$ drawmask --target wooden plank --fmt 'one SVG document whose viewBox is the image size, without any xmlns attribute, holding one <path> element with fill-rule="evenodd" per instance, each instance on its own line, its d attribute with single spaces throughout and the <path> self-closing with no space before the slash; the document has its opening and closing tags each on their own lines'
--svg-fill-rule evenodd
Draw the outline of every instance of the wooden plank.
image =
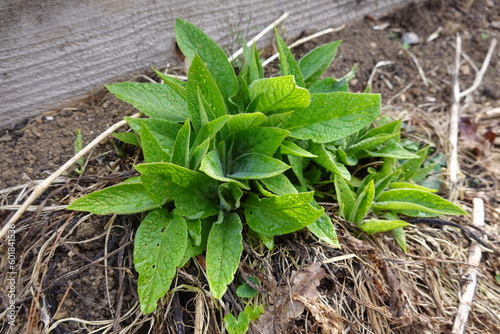
<svg viewBox="0 0 500 334">
<path fill-rule="evenodd" d="M 287 38 L 295 38 L 304 30 L 310 28 L 320 29 L 341 24 L 361 17 L 366 14 L 377 15 L 409 2 L 411 0 L 320 0 L 314 1 L 292 0 L 211 0 L 202 2 L 194 0 L 176 1 L 120 0 L 76 0 L 70 1 L 48 0 L 40 1 L 18 0 L 2 0 L 0 7 L 0 128 L 47 110 L 60 107 L 65 103 L 79 99 L 111 82 L 129 78 L 131 74 L 146 70 L 149 66 L 162 67 L 178 64 L 174 54 L 174 22 L 176 17 L 184 18 L 197 25 L 209 34 L 214 40 L 230 49 L 237 49 L 240 45 L 239 37 L 251 38 L 264 27 L 286 11 L 290 14 L 284 25 Z M 270 42 L 270 37 L 263 42 Z"/>
</svg>

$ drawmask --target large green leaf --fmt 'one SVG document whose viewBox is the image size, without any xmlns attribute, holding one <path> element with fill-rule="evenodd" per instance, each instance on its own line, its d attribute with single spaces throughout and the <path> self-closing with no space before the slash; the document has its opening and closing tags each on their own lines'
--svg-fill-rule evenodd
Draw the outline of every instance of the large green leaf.
<svg viewBox="0 0 500 334">
<path fill-rule="evenodd" d="M 242 243 L 242 224 L 238 215 L 234 213 L 225 216 L 221 223 L 217 223 L 212 226 L 207 242 L 206 265 L 206 273 L 211 293 L 216 299 L 221 299 L 227 288 L 234 278 L 239 263 L 243 248 Z"/>
<path fill-rule="evenodd" d="M 141 179 L 151 197 L 155 199 L 159 202 L 169 199 L 173 199 L 178 212 L 184 216 L 188 217 L 205 218 L 216 214 L 219 210 L 218 206 L 217 193 L 218 185 L 217 181 L 202 173 L 190 170 L 180 166 L 169 163 L 152 163 L 150 164 L 143 164 L 136 166 L 137 170 L 142 173 Z"/>
<path fill-rule="evenodd" d="M 222 49 L 209 37 L 201 30 L 192 24 L 181 19 L 177 19 L 175 25 L 176 40 L 179 47 L 185 56 L 192 62 L 197 54 L 199 55 L 214 78 L 222 94 L 226 100 L 235 95 L 238 89 L 238 82 L 233 68 Z"/>
<path fill-rule="evenodd" d="M 391 211 L 408 215 L 409 216 L 417 216 L 430 217 L 442 215 L 463 215 L 467 213 L 459 207 L 452 203 L 445 200 L 437 195 L 422 190 L 412 189 L 395 189 L 383 192 L 378 199 L 373 205 L 373 210 L 387 211 Z"/>
<path fill-rule="evenodd" d="M 298 86 L 305 87 L 305 85 L 300 68 L 289 48 L 283 40 L 279 35 L 277 29 L 275 29 L 275 36 L 277 43 L 279 54 L 282 75 L 286 76 L 289 75 L 293 75 Z"/>
<path fill-rule="evenodd" d="M 267 117 L 263 114 L 259 112 L 253 113 L 246 113 L 234 115 L 232 117 L 227 123 L 228 131 L 231 132 L 237 132 L 249 128 L 256 127 L 260 125 L 265 122 Z"/>
<path fill-rule="evenodd" d="M 342 41 L 337 41 L 327 44 L 323 45 L 311 51 L 299 60 L 298 64 L 306 84 L 315 83 L 320 77 L 328 68 L 331 64 L 336 56 L 337 50 Z"/>
<path fill-rule="evenodd" d="M 93 193 L 91 193 L 74 201 L 68 206 L 68 210 L 86 211 L 101 215 L 116 214 L 128 214 L 147 211 L 161 206 L 162 201 L 152 199 L 142 184 L 138 183 L 125 183 L 109 187 Z"/>
<path fill-rule="evenodd" d="M 378 115 L 380 111 L 380 95 L 374 94 L 359 94 L 340 92 L 327 94 L 319 93 L 311 95 L 311 104 L 306 108 L 297 109 L 284 124 L 283 127 L 291 131 L 291 136 L 301 139 L 312 139 L 314 142 L 323 143 L 329 142 L 343 138 L 361 129 L 371 123 Z"/>
<path fill-rule="evenodd" d="M 120 99 L 131 104 L 143 113 L 151 117 L 167 120 L 173 122 L 184 122 L 189 115 L 186 101 L 167 85 L 151 83 L 124 82 L 105 86 L 110 92 Z"/>
<path fill-rule="evenodd" d="M 308 193 L 290 194 L 260 199 L 252 193 L 243 205 L 245 209 L 245 215 L 248 225 L 255 231 L 264 235 L 271 236 L 290 233 L 301 229 L 316 221 L 323 213 L 324 209 L 316 209 L 310 204 L 313 199 L 313 192 L 306 192 Z"/>
<path fill-rule="evenodd" d="M 186 223 L 183 217 L 175 213 L 169 213 L 162 209 L 156 209 L 148 214 L 141 223 L 138 229 L 135 237 L 134 252 L 134 262 L 135 268 L 139 275 L 137 284 L 140 303 L 142 313 L 147 314 L 153 311 L 156 307 L 157 301 L 165 295 L 169 289 L 177 267 L 180 263 L 186 250 L 187 240 L 187 230 Z"/>
<path fill-rule="evenodd" d="M 259 153 L 249 153 L 240 156 L 233 161 L 231 172 L 228 177 L 239 179 L 261 179 L 278 175 L 291 167 L 281 161 Z"/>
<path fill-rule="evenodd" d="M 205 111 L 208 117 L 208 121 L 211 121 L 219 117 L 227 114 L 225 102 L 217 84 L 201 58 L 197 54 L 194 58 L 189 71 L 188 78 L 187 93 L 189 112 L 193 120 L 200 119 L 200 115 L 195 114 L 200 107 L 197 88 L 206 102 L 208 107 Z M 205 124 L 201 121 L 200 127 Z"/>
<path fill-rule="evenodd" d="M 283 174 L 279 174 L 279 175 L 263 179 L 259 181 L 270 191 L 277 195 L 294 194 L 299 193 L 292 183 L 288 178 L 288 177 Z"/>
<path fill-rule="evenodd" d="M 289 133 L 289 131 L 283 129 L 271 127 L 251 127 L 237 132 L 234 136 L 234 141 L 232 153 L 234 158 L 247 153 L 260 153 L 265 155 L 272 156 Z"/>
<path fill-rule="evenodd" d="M 266 113 L 273 110 L 296 108 L 303 108 L 308 106 L 310 102 L 310 96 L 309 91 L 296 85 L 294 76 L 290 75 L 289 76 L 270 78 L 257 80 L 252 83 L 249 88 L 249 96 L 251 100 L 259 99 L 256 107 L 256 111 Z"/>
</svg>

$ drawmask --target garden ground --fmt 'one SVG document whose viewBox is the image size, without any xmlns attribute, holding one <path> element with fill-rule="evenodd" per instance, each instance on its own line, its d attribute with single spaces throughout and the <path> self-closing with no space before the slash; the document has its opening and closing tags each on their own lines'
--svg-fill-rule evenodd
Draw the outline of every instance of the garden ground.
<svg viewBox="0 0 500 334">
<path fill-rule="evenodd" d="M 366 333 L 449 333 L 456 315 L 471 240 L 456 227 L 419 225 L 407 227 L 408 254 L 401 252 L 388 233 L 360 241 L 352 236 L 353 226 L 335 217 L 336 207 L 326 197 L 322 203 L 335 221 L 342 249 L 331 249 L 304 232 L 277 238 L 273 252 L 261 247 L 245 247 L 237 278 L 222 302 L 212 301 L 204 291 L 206 287 L 202 256 L 178 272 L 173 291 L 153 315 L 141 315 L 137 305 L 136 276 L 132 262 L 132 237 L 139 220 L 132 216 L 97 216 L 60 210 L 71 199 L 125 179 L 140 156 L 133 147 L 105 140 L 85 159 L 85 173 L 80 177 L 73 169 L 55 182 L 30 211 L 16 225 L 16 287 L 17 327 L 1 324 L 0 333 L 51 331 L 55 333 L 184 333 L 202 333 L 198 328 L 206 328 L 209 333 L 220 333 L 222 316 L 227 312 L 238 313 L 246 305 L 235 295 L 235 289 L 249 275 L 261 281 L 261 292 L 248 303 L 272 305 L 252 329 L 257 333 Z M 444 1 L 418 2 L 382 18 L 367 17 L 336 32 L 306 43 L 292 50 L 299 57 L 318 45 L 334 40 L 344 39 L 331 71 L 340 78 L 358 63 L 357 76 L 351 82 L 352 91 L 363 91 L 372 76 L 372 92 L 382 93 L 383 112 L 404 120 L 406 137 L 434 146 L 433 161 L 444 162 L 448 151 L 449 114 L 457 32 L 462 38 L 462 61 L 459 72 L 462 91 L 472 84 L 493 39 L 500 37 L 500 7 L 489 0 L 476 0 L 470 8 L 450 6 Z M 473 198 L 483 198 L 486 209 L 485 232 L 475 231 L 492 246 L 484 249 L 476 295 L 466 328 L 467 333 L 500 333 L 500 285 L 494 278 L 500 274 L 499 247 L 499 198 L 500 162 L 498 134 L 500 130 L 500 55 L 497 47 L 480 88 L 461 102 L 459 162 L 464 178 L 459 188 L 457 202 L 470 212 Z M 0 221 L 6 221 L 34 186 L 73 156 L 76 129 L 81 130 L 85 144 L 125 116 L 137 111 L 103 91 L 87 100 L 0 131 Z M 417 33 L 421 43 L 405 48 L 400 37 L 407 32 Z M 442 183 L 441 196 L 448 197 L 447 172 L 445 168 L 434 179 Z M 2 256 L 0 265 L 2 286 L 7 287 L 6 257 Z M 449 220 L 471 229 L 471 217 L 454 217 Z M 2 290 L 2 312 L 7 306 L 7 290 Z M 142 73 L 130 80 L 145 81 L 148 73 Z M 267 70 L 270 76 L 278 70 L 272 63 Z M 181 72 L 183 67 L 180 63 L 169 72 Z M 274 53 L 270 47 L 263 56 Z"/>
</svg>

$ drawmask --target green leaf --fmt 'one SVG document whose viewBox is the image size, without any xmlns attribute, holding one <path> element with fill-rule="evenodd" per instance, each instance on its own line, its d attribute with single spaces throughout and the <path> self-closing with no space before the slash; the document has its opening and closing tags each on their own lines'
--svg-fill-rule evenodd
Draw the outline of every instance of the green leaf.
<svg viewBox="0 0 500 334">
<path fill-rule="evenodd" d="M 334 78 L 330 77 L 331 78 L 325 78 L 321 80 L 315 82 L 311 84 L 308 88 L 311 94 L 316 93 L 323 93 L 344 92 L 348 92 L 349 88 L 346 80 L 338 80 Z"/>
<path fill-rule="evenodd" d="M 299 181 L 300 182 L 300 186 L 304 192 L 307 187 L 308 183 L 305 178 L 303 172 L 303 171 L 309 164 L 309 159 L 306 158 L 293 155 L 287 155 L 287 157 L 293 172 Z"/>
<path fill-rule="evenodd" d="M 241 298 L 251 298 L 255 297 L 258 293 L 258 291 L 253 288 L 248 284 L 246 283 L 242 283 L 244 284 L 239 285 L 236 290 L 236 295 Z M 256 285 L 260 285 L 260 282 L 256 279 L 252 277 L 248 277 L 248 279 Z"/>
<path fill-rule="evenodd" d="M 334 183 L 337 200 L 339 207 L 339 215 L 343 217 L 344 219 L 348 220 L 351 214 L 356 202 L 353 191 L 350 188 L 348 184 L 345 179 L 341 176 L 335 175 L 334 178 Z"/>
<path fill-rule="evenodd" d="M 295 143 L 294 142 L 285 140 L 281 143 L 280 147 L 281 151 L 282 154 L 291 155 L 302 157 L 305 157 L 314 158 L 318 156 L 302 148 Z"/>
<path fill-rule="evenodd" d="M 250 322 L 256 320 L 260 317 L 260 314 L 264 313 L 264 308 L 261 304 L 256 306 L 246 306 L 244 311 L 240 312 L 237 319 L 231 314 L 227 314 L 224 318 L 224 322 L 227 330 L 229 334 L 243 334 L 247 333 Z"/>
<path fill-rule="evenodd" d="M 256 127 L 262 124 L 266 121 L 266 115 L 259 112 L 254 112 L 256 113 L 252 113 L 246 114 L 248 113 L 234 115 L 229 119 L 227 124 L 228 130 L 231 133 L 237 132 L 249 128 Z"/>
<path fill-rule="evenodd" d="M 414 189 L 397 189 L 393 190 L 389 190 L 381 194 L 373 206 L 373 210 L 391 211 L 404 214 L 409 216 L 432 217 L 442 215 L 467 215 L 467 213 L 459 207 L 434 194 L 425 191 Z"/>
<path fill-rule="evenodd" d="M 336 155 L 332 154 L 332 152 L 326 149 L 323 144 L 311 143 L 309 149 L 309 150 L 318 157 L 311 159 L 315 162 L 329 171 L 344 178 L 344 179 L 349 180 L 351 179 L 351 176 L 345 165 L 337 161 Z"/>
<path fill-rule="evenodd" d="M 351 212 L 350 218 L 348 220 L 354 223 L 359 223 L 363 219 L 364 219 L 370 209 L 371 208 L 375 193 L 374 181 L 372 179 L 363 190 L 356 200 L 354 207 Z"/>
<path fill-rule="evenodd" d="M 260 199 L 251 193 L 246 203 L 244 203 L 246 221 L 253 230 L 259 233 L 270 236 L 285 234 L 299 230 L 315 222 L 323 213 L 324 209 L 316 209 L 310 204 L 313 199 L 313 192 L 292 194 Z"/>
<path fill-rule="evenodd" d="M 330 217 L 324 212 L 316 221 L 309 225 L 307 227 L 311 233 L 315 235 L 317 238 L 335 248 L 341 248 L 341 247 L 336 234 L 335 228 Z M 314 200 L 313 207 L 320 208 L 318 204 Z"/>
<path fill-rule="evenodd" d="M 290 180 L 283 174 L 279 174 L 279 175 L 268 178 L 263 179 L 259 181 L 270 191 L 277 195 L 292 194 L 297 194 L 298 192 Z"/>
<path fill-rule="evenodd" d="M 143 164 L 136 166 L 137 170 L 142 173 L 141 179 L 151 197 L 155 199 L 159 202 L 169 199 L 173 199 L 178 212 L 184 216 L 189 217 L 205 218 L 217 214 L 219 210 L 217 196 L 218 185 L 217 181 L 202 173 L 193 171 L 186 168 L 169 163 L 153 163 L 149 164 Z"/>
<path fill-rule="evenodd" d="M 392 234 L 397 243 L 403 251 L 405 254 L 407 251 L 406 237 L 405 234 L 404 229 L 401 227 L 400 227 L 392 230 L 391 231 Z"/>
<path fill-rule="evenodd" d="M 146 163 L 157 162 L 169 162 L 171 158 L 170 153 L 163 149 L 157 138 L 154 136 L 147 126 L 146 123 L 142 123 L 141 132 L 141 145 L 144 157 Z"/>
<path fill-rule="evenodd" d="M 190 139 L 191 129 L 190 124 L 188 119 L 182 127 L 178 133 L 172 149 L 171 163 L 184 167 L 189 167 L 190 153 L 189 155 Z"/>
<path fill-rule="evenodd" d="M 122 133 L 113 133 L 112 136 L 121 141 L 125 143 L 130 144 L 137 146 L 140 146 L 140 143 L 135 133 L 125 132 Z"/>
<path fill-rule="evenodd" d="M 118 98 L 131 104 L 143 113 L 151 117 L 166 120 L 173 122 L 184 122 L 189 115 L 186 101 L 167 85 L 151 83 L 124 82 L 105 86 L 109 91 Z"/>
<path fill-rule="evenodd" d="M 363 231 L 368 234 L 372 234 L 384 232 L 410 225 L 407 222 L 399 220 L 386 220 L 372 219 L 368 219 L 361 222 L 356 225 Z"/>
<path fill-rule="evenodd" d="M 218 151 L 214 150 L 210 152 L 203 158 L 200 169 L 202 171 L 209 176 L 214 179 L 223 182 L 234 182 L 240 187 L 246 190 L 251 190 L 248 186 L 243 183 L 239 181 L 226 176 L 226 172 L 223 164 L 220 158 Z"/>
<path fill-rule="evenodd" d="M 188 236 L 186 250 L 182 259 L 178 267 L 184 267 L 191 258 L 201 254 L 206 250 L 208 236 L 211 228 L 213 224 L 213 217 L 203 219 L 189 220 L 187 221 L 188 227 Z M 197 221 L 201 222 L 201 230 L 199 236 L 195 234 L 191 227 L 189 226 L 190 222 L 195 222 L 193 221 Z"/>
<path fill-rule="evenodd" d="M 176 39 L 180 49 L 189 61 L 192 63 L 197 53 L 206 65 L 207 68 L 213 76 L 222 94 L 226 100 L 235 95 L 238 89 L 238 82 L 233 68 L 222 49 L 209 37 L 201 30 L 192 24 L 181 19 L 177 19 L 175 25 Z"/>
<path fill-rule="evenodd" d="M 219 192 L 219 197 L 221 210 L 228 212 L 238 209 L 241 205 L 240 201 L 243 195 L 243 192 L 237 183 L 231 183 L 224 183 L 220 185 L 218 190 Z"/>
<path fill-rule="evenodd" d="M 374 94 L 359 94 L 339 92 L 338 93 L 322 94 L 311 94 L 311 104 L 306 108 L 297 109 L 285 123 L 283 127 L 291 131 L 291 136 L 300 139 L 310 139 L 318 143 L 324 143 L 329 142 L 343 138 L 361 129 L 371 123 L 378 115 L 380 111 L 380 95 Z"/>
<path fill-rule="evenodd" d="M 204 116 L 200 114 L 200 107 L 205 109 L 208 121 L 211 121 L 219 117 L 227 114 L 225 102 L 220 90 L 211 74 L 200 57 L 196 55 L 193 60 L 188 74 L 187 95 L 189 111 L 195 130 L 197 131 L 206 123 L 203 122 Z M 208 108 L 204 108 L 203 101 L 205 101 Z M 201 93 L 202 98 L 198 97 Z"/>
<path fill-rule="evenodd" d="M 116 214 L 129 214 L 151 210 L 161 206 L 162 202 L 153 200 L 148 193 L 142 184 L 136 183 L 126 183 L 109 187 L 93 193 L 91 193 L 74 201 L 68 206 L 68 210 L 86 211 L 101 215 Z"/>
<path fill-rule="evenodd" d="M 250 58 L 248 64 L 248 82 L 247 80 L 248 85 L 249 85 L 255 81 L 264 77 L 264 72 L 259 58 L 259 54 L 256 47 L 255 43 L 254 43 L 251 50 L 249 50 L 250 52 Z"/>
<path fill-rule="evenodd" d="M 395 133 L 393 134 L 381 134 L 361 140 L 347 148 L 346 153 L 349 155 L 353 155 L 363 157 L 368 154 L 359 154 L 364 152 L 362 151 L 368 151 L 372 150 L 381 145 L 384 144 L 390 140 L 399 136 L 399 133 Z"/>
<path fill-rule="evenodd" d="M 402 164 L 399 168 L 402 172 L 399 180 L 402 181 L 407 181 L 411 179 L 418 171 L 420 167 L 425 160 L 427 156 L 427 153 L 430 147 L 429 146 L 422 149 L 415 153 L 415 154 L 420 157 L 417 159 L 413 159 L 409 160 Z"/>
<path fill-rule="evenodd" d="M 323 45 L 313 50 L 300 59 L 298 63 L 305 82 L 308 84 L 312 83 L 318 80 L 323 73 L 327 70 L 333 61 L 336 55 L 338 48 L 342 41 L 336 41 L 331 43 Z"/>
<path fill-rule="evenodd" d="M 242 224 L 238 215 L 234 213 L 225 216 L 221 223 L 213 225 L 209 235 L 207 243 L 206 264 L 206 273 L 211 293 L 216 299 L 221 299 L 227 288 L 234 278 L 234 275 L 238 267 L 243 248 L 242 243 Z"/>
<path fill-rule="evenodd" d="M 186 249 L 187 233 L 186 223 L 183 217 L 175 213 L 168 213 L 164 210 L 160 209 L 156 209 L 148 214 L 141 223 L 136 233 L 134 248 L 134 262 L 135 268 L 139 275 L 137 284 L 142 313 L 147 314 L 155 310 L 158 299 L 162 298 L 169 290 L 172 280 L 176 272 L 176 268 L 180 263 Z"/>
<path fill-rule="evenodd" d="M 248 313 L 247 313 L 243 311 L 238 315 L 238 319 L 233 315 L 229 313 L 224 317 L 224 321 L 226 329 L 229 334 L 246 334 L 248 330 L 250 323 L 250 319 Z"/>
<path fill-rule="evenodd" d="M 201 244 L 202 238 L 202 226 L 201 219 L 196 219 L 192 220 L 187 220 L 186 222 L 189 235 L 192 239 L 193 240 L 195 245 L 198 246 Z"/>
<path fill-rule="evenodd" d="M 289 48 L 283 40 L 279 35 L 277 30 L 275 27 L 275 36 L 277 43 L 279 54 L 282 76 L 293 75 L 298 86 L 305 87 L 305 85 L 300 68 Z"/>
<path fill-rule="evenodd" d="M 137 134 L 141 135 L 143 123 L 150 130 L 152 135 L 157 139 L 163 149 L 170 151 L 172 147 L 178 132 L 181 128 L 180 124 L 158 119 L 151 118 L 145 119 L 138 119 L 127 117 L 125 118 L 130 126 Z"/>
<path fill-rule="evenodd" d="M 181 96 L 185 101 L 187 97 L 187 93 L 186 89 L 187 83 L 180 80 L 174 77 L 165 74 L 157 70 L 153 67 L 152 68 L 157 75 L 158 75 L 160 79 L 164 81 L 164 84 L 168 86 L 173 90 L 180 96 Z"/>
<path fill-rule="evenodd" d="M 431 193 L 435 193 L 438 191 L 435 189 L 433 189 L 422 186 L 414 183 L 406 182 L 393 182 L 389 184 L 389 188 L 392 189 L 416 189 L 429 192 Z"/>
<path fill-rule="evenodd" d="M 418 159 L 419 155 L 414 154 L 405 149 L 399 143 L 391 142 L 381 147 L 378 151 L 365 151 L 371 157 L 381 157 L 401 159 Z"/>
<path fill-rule="evenodd" d="M 238 131 L 234 136 L 234 143 L 232 153 L 234 157 L 238 157 L 244 154 L 251 153 L 258 153 L 270 156 L 272 156 L 289 133 L 289 131 L 283 129 L 270 127 L 252 127 Z"/>
<path fill-rule="evenodd" d="M 379 197 L 388 186 L 393 180 L 398 178 L 401 170 L 397 170 L 396 172 L 389 174 L 385 176 L 379 173 L 376 178 L 375 189 L 375 194 L 374 201 L 377 201 Z M 381 178 L 379 177 L 382 176 Z"/>
<path fill-rule="evenodd" d="M 234 160 L 229 177 L 239 179 L 261 179 L 275 176 L 282 173 L 291 167 L 281 161 L 259 153 L 249 153 L 240 156 Z"/>
<path fill-rule="evenodd" d="M 269 78 L 257 80 L 252 83 L 249 88 L 249 96 L 252 101 L 258 97 L 260 98 L 257 104 L 256 111 L 265 113 L 271 111 L 282 109 L 299 108 L 303 108 L 308 106 L 310 102 L 310 95 L 308 90 L 298 87 L 296 84 L 294 76 L 290 75 L 289 76 Z"/>
</svg>

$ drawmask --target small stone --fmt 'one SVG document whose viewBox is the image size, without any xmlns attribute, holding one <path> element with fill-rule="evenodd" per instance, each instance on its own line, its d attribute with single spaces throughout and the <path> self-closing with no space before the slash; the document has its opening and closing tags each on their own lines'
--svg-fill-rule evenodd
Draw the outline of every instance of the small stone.
<svg viewBox="0 0 500 334">
<path fill-rule="evenodd" d="M 45 117 L 47 121 L 53 121 L 54 119 L 54 117 L 52 116 L 47 116 Z"/>
<path fill-rule="evenodd" d="M 402 42 L 405 43 L 412 45 L 414 44 L 418 44 L 420 41 L 420 40 L 417 34 L 413 32 L 407 32 L 402 35 Z"/>
</svg>

